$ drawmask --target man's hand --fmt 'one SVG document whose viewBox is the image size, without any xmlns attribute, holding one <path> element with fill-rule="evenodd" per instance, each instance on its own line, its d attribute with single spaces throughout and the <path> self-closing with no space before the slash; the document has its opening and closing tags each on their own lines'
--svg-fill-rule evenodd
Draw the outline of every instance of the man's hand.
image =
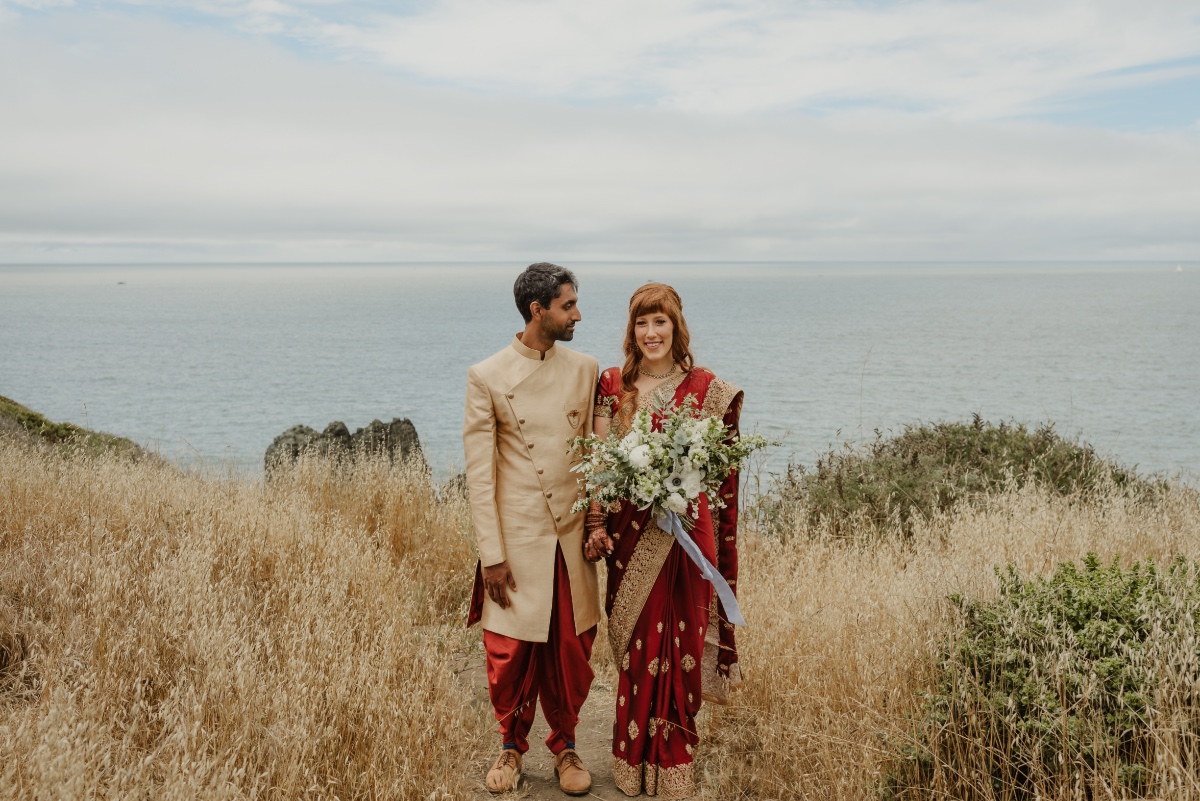
<svg viewBox="0 0 1200 801">
<path fill-rule="evenodd" d="M 498 564 L 482 568 L 483 583 L 488 596 L 503 609 L 509 608 L 510 602 L 507 593 L 508 589 L 516 592 L 517 586 L 514 578 L 508 566 L 506 561 Z"/>
<path fill-rule="evenodd" d="M 596 528 L 589 532 L 583 546 L 583 551 L 586 559 L 593 562 L 599 561 L 600 559 L 611 555 L 615 546 L 613 541 L 608 535 L 604 528 Z"/>
</svg>

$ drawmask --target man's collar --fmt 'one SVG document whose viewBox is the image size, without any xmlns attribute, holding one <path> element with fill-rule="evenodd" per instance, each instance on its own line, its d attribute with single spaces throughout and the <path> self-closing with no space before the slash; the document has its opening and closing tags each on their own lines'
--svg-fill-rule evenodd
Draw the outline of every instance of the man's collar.
<svg viewBox="0 0 1200 801">
<path fill-rule="evenodd" d="M 554 357 L 557 352 L 556 344 L 552 344 L 549 350 L 543 354 L 538 350 L 530 348 L 523 344 L 520 338 L 521 334 L 519 331 L 514 337 L 512 347 L 521 355 L 532 360 L 541 361 L 545 361 Z"/>
</svg>

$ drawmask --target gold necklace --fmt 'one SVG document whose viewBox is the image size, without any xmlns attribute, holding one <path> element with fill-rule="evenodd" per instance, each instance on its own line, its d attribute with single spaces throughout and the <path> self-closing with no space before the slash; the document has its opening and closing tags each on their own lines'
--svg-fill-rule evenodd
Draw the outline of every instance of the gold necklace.
<svg viewBox="0 0 1200 801">
<path fill-rule="evenodd" d="M 639 373 L 644 376 L 656 380 L 662 380 L 667 378 L 674 374 L 678 365 L 673 362 L 671 368 L 666 372 L 662 374 L 653 374 L 646 371 L 639 366 Z"/>
</svg>

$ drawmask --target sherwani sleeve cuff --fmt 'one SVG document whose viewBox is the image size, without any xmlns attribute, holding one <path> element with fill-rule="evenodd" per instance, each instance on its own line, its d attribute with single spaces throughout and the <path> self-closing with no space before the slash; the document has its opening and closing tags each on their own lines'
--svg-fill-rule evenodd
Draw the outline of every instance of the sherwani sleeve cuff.
<svg viewBox="0 0 1200 801">
<path fill-rule="evenodd" d="M 480 564 L 485 568 L 500 564 L 506 561 L 506 557 L 502 548 L 498 547 L 485 549 L 483 545 L 479 545 Z"/>
</svg>

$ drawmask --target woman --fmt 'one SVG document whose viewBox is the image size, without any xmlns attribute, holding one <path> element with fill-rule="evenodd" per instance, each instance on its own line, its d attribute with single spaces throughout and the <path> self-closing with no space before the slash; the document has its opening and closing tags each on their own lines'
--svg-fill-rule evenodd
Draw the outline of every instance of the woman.
<svg viewBox="0 0 1200 801">
<path fill-rule="evenodd" d="M 702 698 L 724 704 L 728 691 L 740 682 L 733 631 L 709 583 L 671 535 L 658 527 L 649 512 L 623 501 L 607 511 L 594 504 L 589 513 L 585 552 L 590 559 L 607 558 L 608 574 L 606 601 L 610 641 L 619 676 L 613 746 L 613 771 L 617 786 L 628 795 L 646 794 L 678 799 L 694 794 L 693 752 L 698 740 L 695 720 Z M 630 300 L 624 367 L 607 369 L 600 375 L 594 430 L 601 437 L 614 428 L 621 436 L 637 410 L 692 402 L 703 416 L 718 416 L 736 434 L 743 392 L 694 363 L 679 295 L 668 285 L 653 283 L 640 287 Z M 711 514 L 705 495 L 698 497 L 698 515 L 690 534 L 706 558 L 736 591 L 737 473 L 732 474 L 719 490 L 726 507 Z"/>
</svg>

